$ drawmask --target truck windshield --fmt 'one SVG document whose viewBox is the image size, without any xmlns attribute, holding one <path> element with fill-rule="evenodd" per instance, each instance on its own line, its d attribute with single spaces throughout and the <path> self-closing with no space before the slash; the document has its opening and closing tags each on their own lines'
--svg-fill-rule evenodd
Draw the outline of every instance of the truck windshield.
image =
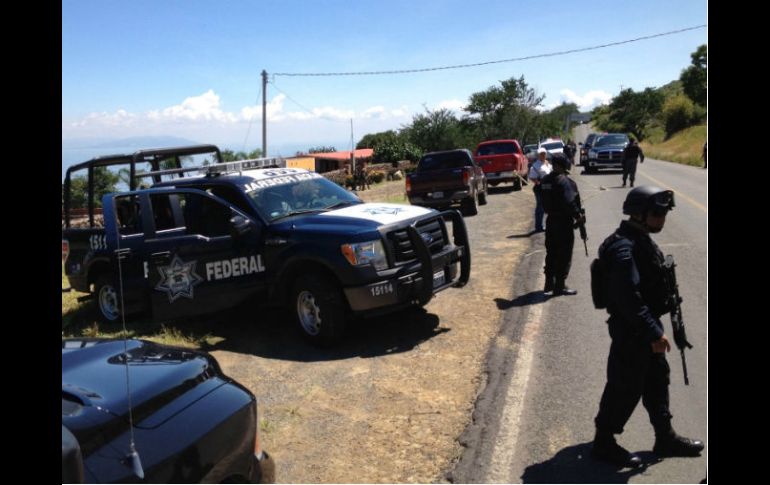
<svg viewBox="0 0 770 485">
<path fill-rule="evenodd" d="M 514 143 L 507 142 L 507 143 L 502 142 L 500 143 L 495 143 L 491 144 L 483 145 L 478 148 L 478 155 L 480 156 L 516 153 L 516 148 Z"/>
<path fill-rule="evenodd" d="M 549 151 L 559 149 L 563 149 L 565 145 L 561 142 L 555 142 L 553 143 L 545 143 L 540 146 L 542 147 Z"/>
<path fill-rule="evenodd" d="M 269 222 L 294 214 L 330 210 L 363 202 L 357 196 L 320 175 L 314 173 L 308 174 L 311 178 L 297 181 L 295 177 L 277 177 L 270 179 L 266 179 L 270 184 L 265 183 L 263 187 L 257 187 L 261 181 L 257 181 L 246 190 L 260 215 Z"/>
<path fill-rule="evenodd" d="M 418 171 L 426 171 L 446 169 L 459 168 L 472 165 L 471 161 L 465 152 L 451 152 L 447 153 L 437 153 L 424 156 L 420 161 L 418 165 Z"/>
<path fill-rule="evenodd" d="M 628 142 L 627 136 L 623 135 L 605 135 L 607 136 L 602 136 L 595 141 L 594 147 L 599 147 L 613 145 L 622 145 Z"/>
</svg>

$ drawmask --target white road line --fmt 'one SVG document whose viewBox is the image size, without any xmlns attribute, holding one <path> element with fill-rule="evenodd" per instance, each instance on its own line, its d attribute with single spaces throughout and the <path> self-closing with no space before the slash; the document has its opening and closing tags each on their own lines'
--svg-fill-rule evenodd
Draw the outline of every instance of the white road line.
<svg viewBox="0 0 770 485">
<path fill-rule="evenodd" d="M 541 328 L 543 304 L 530 305 L 516 360 L 513 366 L 511 382 L 506 392 L 503 411 L 496 441 L 491 455 L 489 467 L 484 480 L 487 483 L 517 483 L 520 479 L 510 476 L 517 442 L 521 416 L 529 379 L 534 354 L 533 350 Z M 544 283 L 544 275 L 541 273 L 538 279 L 536 288 L 542 288 Z M 509 346 L 515 345 L 512 341 Z"/>
</svg>

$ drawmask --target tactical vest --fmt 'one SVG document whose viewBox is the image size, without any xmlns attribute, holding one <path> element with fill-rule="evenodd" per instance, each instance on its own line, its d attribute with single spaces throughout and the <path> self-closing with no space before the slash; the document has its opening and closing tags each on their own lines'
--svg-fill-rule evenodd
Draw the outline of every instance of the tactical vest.
<svg viewBox="0 0 770 485">
<path fill-rule="evenodd" d="M 560 212 L 562 203 L 559 203 L 564 200 L 563 192 L 563 188 L 558 182 L 558 174 L 552 172 L 543 177 L 540 186 L 540 192 L 541 202 L 545 213 L 550 214 Z"/>
</svg>

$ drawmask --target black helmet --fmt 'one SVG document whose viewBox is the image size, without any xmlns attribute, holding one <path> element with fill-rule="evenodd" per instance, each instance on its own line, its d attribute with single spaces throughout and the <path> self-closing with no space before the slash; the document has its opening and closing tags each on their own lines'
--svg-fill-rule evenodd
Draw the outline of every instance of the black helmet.
<svg viewBox="0 0 770 485">
<path fill-rule="evenodd" d="M 674 193 L 670 190 L 666 190 L 653 186 L 638 186 L 629 192 L 623 204 L 623 213 L 628 215 L 637 214 L 643 214 L 649 211 L 661 214 L 670 210 L 675 206 L 674 199 Z"/>
<path fill-rule="evenodd" d="M 550 160 L 553 165 L 560 165 L 566 170 L 570 169 L 570 164 L 564 153 L 551 153 L 551 160 Z"/>
</svg>

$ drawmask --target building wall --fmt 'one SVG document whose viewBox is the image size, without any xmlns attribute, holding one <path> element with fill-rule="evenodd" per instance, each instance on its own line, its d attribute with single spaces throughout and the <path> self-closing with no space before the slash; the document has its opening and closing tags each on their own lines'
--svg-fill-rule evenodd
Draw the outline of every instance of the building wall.
<svg viewBox="0 0 770 485">
<path fill-rule="evenodd" d="M 306 169 L 312 171 L 316 171 L 316 162 L 314 157 L 297 157 L 293 158 L 286 158 L 287 168 L 299 168 Z"/>
</svg>

